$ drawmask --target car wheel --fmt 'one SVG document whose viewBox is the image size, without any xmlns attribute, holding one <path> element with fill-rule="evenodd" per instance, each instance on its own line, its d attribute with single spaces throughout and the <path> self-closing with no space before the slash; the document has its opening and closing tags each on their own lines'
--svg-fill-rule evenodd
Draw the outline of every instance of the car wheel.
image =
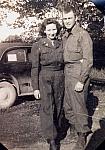
<svg viewBox="0 0 105 150">
<path fill-rule="evenodd" d="M 16 99 L 17 94 L 16 93 L 15 87 L 11 84 L 9 82 L 3 81 L 5 82 L 0 82 L 0 109 L 4 109 L 8 108 L 13 105 Z"/>
</svg>

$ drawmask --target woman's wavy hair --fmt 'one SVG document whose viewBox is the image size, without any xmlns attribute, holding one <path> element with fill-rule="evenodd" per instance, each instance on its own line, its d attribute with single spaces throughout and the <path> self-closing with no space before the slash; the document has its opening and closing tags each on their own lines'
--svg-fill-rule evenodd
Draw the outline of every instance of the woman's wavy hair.
<svg viewBox="0 0 105 150">
<path fill-rule="evenodd" d="M 46 37 L 46 33 L 44 32 L 46 28 L 47 25 L 51 24 L 55 24 L 57 28 L 57 34 L 58 36 L 60 32 L 62 27 L 61 26 L 59 23 L 59 22 L 52 18 L 47 18 L 49 19 L 45 19 L 43 23 L 41 24 L 40 28 L 39 33 L 42 37 Z"/>
</svg>

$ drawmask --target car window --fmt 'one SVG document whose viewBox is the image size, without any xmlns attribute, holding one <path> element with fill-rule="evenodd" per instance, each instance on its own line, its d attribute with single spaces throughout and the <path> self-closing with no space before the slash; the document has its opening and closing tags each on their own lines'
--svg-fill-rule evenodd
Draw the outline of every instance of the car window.
<svg viewBox="0 0 105 150">
<path fill-rule="evenodd" d="M 6 62 L 26 62 L 27 61 L 26 54 L 26 50 L 22 49 L 17 49 L 19 50 L 13 50 L 6 53 Z"/>
<path fill-rule="evenodd" d="M 31 47 L 27 49 L 27 59 L 30 63 L 31 62 Z"/>
</svg>

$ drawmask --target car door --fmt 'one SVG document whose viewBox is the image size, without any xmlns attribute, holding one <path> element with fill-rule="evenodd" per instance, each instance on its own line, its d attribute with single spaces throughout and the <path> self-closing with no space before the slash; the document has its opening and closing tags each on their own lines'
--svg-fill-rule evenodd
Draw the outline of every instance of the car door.
<svg viewBox="0 0 105 150">
<path fill-rule="evenodd" d="M 10 74 L 18 81 L 19 89 L 19 95 L 27 95 L 32 94 L 33 90 L 31 84 L 31 61 L 29 60 L 29 56 L 31 52 L 31 47 L 29 46 L 17 46 L 7 49 L 3 55 L 2 62 L 4 67 L 3 72 L 8 73 L 6 74 Z"/>
</svg>

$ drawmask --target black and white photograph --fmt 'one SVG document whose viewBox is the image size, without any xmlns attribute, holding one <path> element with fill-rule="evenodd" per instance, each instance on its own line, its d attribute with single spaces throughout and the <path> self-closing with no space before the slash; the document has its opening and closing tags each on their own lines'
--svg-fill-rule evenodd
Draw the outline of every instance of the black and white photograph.
<svg viewBox="0 0 105 150">
<path fill-rule="evenodd" d="M 105 0 L 0 0 L 0 150 L 105 150 Z"/>
</svg>

